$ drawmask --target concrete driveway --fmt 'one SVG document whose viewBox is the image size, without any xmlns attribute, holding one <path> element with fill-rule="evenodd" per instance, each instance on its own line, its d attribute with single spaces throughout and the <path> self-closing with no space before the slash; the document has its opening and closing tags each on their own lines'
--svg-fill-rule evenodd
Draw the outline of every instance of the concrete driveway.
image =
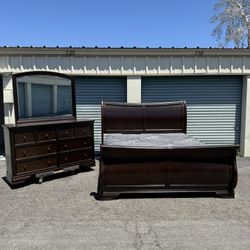
<svg viewBox="0 0 250 250">
<path fill-rule="evenodd" d="M 97 201 L 92 194 L 96 190 L 98 171 L 98 162 L 94 170 L 45 181 L 42 185 L 32 184 L 12 190 L 1 177 L 0 182 L 0 249 L 109 249 L 238 249 L 250 249 L 250 159 L 238 158 L 239 179 L 235 199 L 222 199 L 210 197 L 197 198 L 187 197 L 160 197 L 156 198 L 148 197 L 121 199 L 110 201 Z M 5 177 L 5 163 L 2 159 L 0 163 L 0 176 Z"/>
</svg>

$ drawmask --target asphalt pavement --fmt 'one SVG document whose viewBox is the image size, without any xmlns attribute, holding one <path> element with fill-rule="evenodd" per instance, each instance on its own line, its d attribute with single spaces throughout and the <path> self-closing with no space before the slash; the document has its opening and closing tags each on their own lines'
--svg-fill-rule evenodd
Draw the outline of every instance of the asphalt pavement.
<svg viewBox="0 0 250 250">
<path fill-rule="evenodd" d="M 250 249 L 250 158 L 241 158 L 237 159 L 239 176 L 235 199 L 224 199 L 211 197 L 173 196 L 152 196 L 126 197 L 110 201 L 99 201 L 95 199 L 98 173 L 98 160 L 95 167 L 88 171 L 83 171 L 75 175 L 60 175 L 44 181 L 41 185 L 33 183 L 16 189 L 11 189 L 4 180 L 5 174 L 5 161 L 1 157 L 0 162 L 0 199 L 0 249 L 82 249 L 193 249 L 231 249 L 235 250 Z"/>
</svg>

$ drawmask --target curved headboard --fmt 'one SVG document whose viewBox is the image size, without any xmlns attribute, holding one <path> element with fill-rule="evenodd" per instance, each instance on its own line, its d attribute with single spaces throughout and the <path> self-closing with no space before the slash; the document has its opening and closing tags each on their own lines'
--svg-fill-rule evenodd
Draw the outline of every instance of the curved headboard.
<svg viewBox="0 0 250 250">
<path fill-rule="evenodd" d="M 127 103 L 105 102 L 103 100 L 101 108 L 102 130 L 102 143 L 103 141 L 103 134 L 110 133 L 179 133 L 186 133 L 187 118 L 186 105 L 185 101 L 170 102 L 152 103 Z"/>
</svg>

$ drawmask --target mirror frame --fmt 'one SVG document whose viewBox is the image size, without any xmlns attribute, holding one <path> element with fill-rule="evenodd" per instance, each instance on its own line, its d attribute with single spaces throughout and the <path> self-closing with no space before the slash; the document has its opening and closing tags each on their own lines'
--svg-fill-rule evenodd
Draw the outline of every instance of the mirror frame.
<svg viewBox="0 0 250 250">
<path fill-rule="evenodd" d="M 44 122 L 70 120 L 76 120 L 76 104 L 75 85 L 75 81 L 73 77 L 63 74 L 55 72 L 45 71 L 28 71 L 30 72 L 25 72 L 14 74 L 12 75 L 13 85 L 14 104 L 15 118 L 16 124 L 32 123 L 37 122 Z M 67 116 L 68 117 L 57 115 L 59 116 L 46 117 L 46 116 L 39 118 L 41 117 L 27 118 L 20 118 L 19 115 L 18 97 L 17 92 L 17 78 L 20 77 L 26 76 L 30 76 L 32 75 L 44 75 L 55 76 L 68 79 L 71 81 L 71 91 L 72 107 L 72 111 L 71 115 Z"/>
</svg>

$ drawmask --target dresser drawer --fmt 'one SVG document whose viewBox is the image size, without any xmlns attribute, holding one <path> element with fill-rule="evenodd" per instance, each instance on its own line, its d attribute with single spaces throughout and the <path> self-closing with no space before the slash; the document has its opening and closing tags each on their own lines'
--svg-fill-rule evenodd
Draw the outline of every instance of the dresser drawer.
<svg viewBox="0 0 250 250">
<path fill-rule="evenodd" d="M 75 132 L 77 137 L 89 135 L 93 134 L 92 133 L 92 127 L 90 126 L 84 126 L 80 127 L 76 127 L 76 132 Z"/>
<path fill-rule="evenodd" d="M 75 135 L 74 131 L 75 132 L 73 127 L 71 127 L 67 128 L 59 129 L 57 130 L 58 138 L 67 138 L 74 137 Z"/>
<path fill-rule="evenodd" d="M 76 151 L 68 153 L 60 154 L 59 159 L 59 164 L 64 165 L 62 164 L 66 164 L 82 161 L 89 159 L 93 159 L 93 151 L 91 150 L 79 150 L 81 151 Z"/>
<path fill-rule="evenodd" d="M 15 132 L 14 139 L 15 137 L 15 144 L 21 144 L 25 143 L 34 142 L 35 140 L 34 133 L 32 132 Z"/>
<path fill-rule="evenodd" d="M 37 139 L 38 141 L 42 141 L 56 139 L 56 133 L 54 129 L 49 129 L 51 130 L 38 130 L 37 133 Z"/>
<path fill-rule="evenodd" d="M 51 167 L 56 166 L 57 160 L 56 162 L 56 157 L 46 157 L 46 158 L 35 160 L 28 161 L 26 162 L 22 162 L 16 163 L 16 168 L 17 174 L 21 174 L 25 172 L 36 171 L 36 170 L 47 169 Z"/>
<path fill-rule="evenodd" d="M 36 156 L 49 154 L 58 152 L 57 151 L 57 149 L 56 144 L 48 144 L 44 145 L 38 145 L 26 147 L 18 148 L 16 148 L 16 159 L 18 159 L 23 158 Z"/>
<path fill-rule="evenodd" d="M 80 138 L 82 139 L 78 139 L 66 140 L 64 142 L 60 142 L 59 145 L 59 152 L 71 150 L 83 148 L 87 148 L 92 146 L 92 138 L 88 138 L 84 139 Z"/>
</svg>

